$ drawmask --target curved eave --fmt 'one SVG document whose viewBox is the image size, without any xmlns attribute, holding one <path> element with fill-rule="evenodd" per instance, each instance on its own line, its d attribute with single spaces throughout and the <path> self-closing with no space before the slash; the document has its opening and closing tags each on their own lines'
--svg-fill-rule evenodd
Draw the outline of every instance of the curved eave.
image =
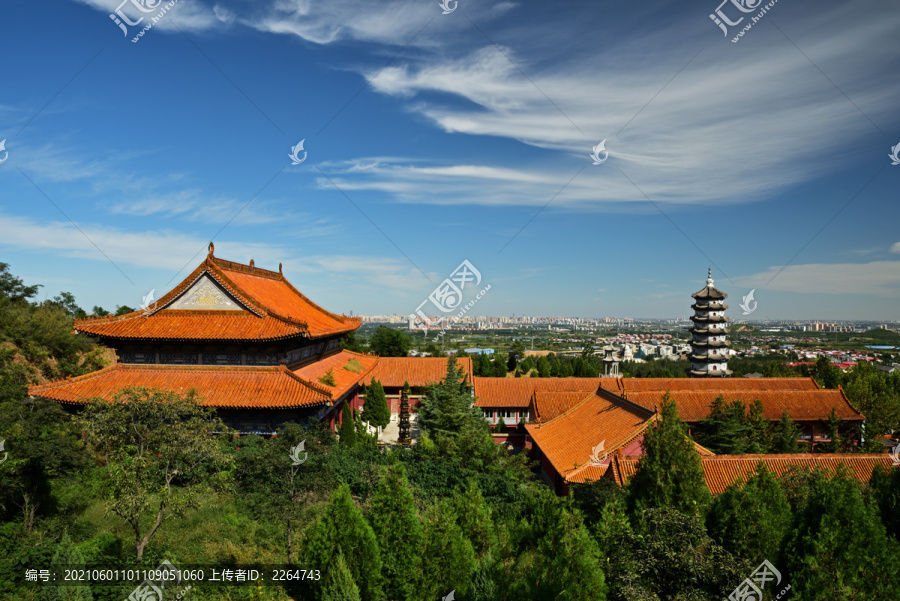
<svg viewBox="0 0 900 601">
<path fill-rule="evenodd" d="M 699 316 L 695 315 L 690 317 L 690 320 L 696 323 L 698 322 L 703 323 L 726 323 L 729 319 L 725 316 Z"/>
<path fill-rule="evenodd" d="M 714 348 L 722 348 L 730 346 L 730 342 L 726 341 L 718 342 L 720 341 L 692 341 L 692 346 Z"/>
<path fill-rule="evenodd" d="M 710 371 L 709 372 L 703 371 L 690 370 L 690 374 L 695 376 L 708 377 L 721 377 L 728 376 L 732 374 L 732 370 Z"/>
<path fill-rule="evenodd" d="M 689 328 L 689 332 L 693 334 L 702 335 L 721 335 L 729 333 L 727 328 L 716 329 L 714 330 L 704 328 Z"/>
<path fill-rule="evenodd" d="M 726 310 L 730 306 L 720 302 L 714 302 L 705 304 L 696 303 L 691 305 L 691 309 L 696 310 L 707 310 L 711 311 L 718 310 Z"/>
</svg>

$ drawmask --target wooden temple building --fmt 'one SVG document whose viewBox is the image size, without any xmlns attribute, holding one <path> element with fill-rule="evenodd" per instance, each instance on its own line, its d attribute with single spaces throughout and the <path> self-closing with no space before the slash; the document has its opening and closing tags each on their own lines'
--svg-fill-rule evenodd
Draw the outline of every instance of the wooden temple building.
<svg viewBox="0 0 900 601">
<path fill-rule="evenodd" d="M 344 402 L 356 408 L 360 407 L 359 384 L 376 366 L 379 358 L 340 349 L 341 336 L 359 327 L 360 320 L 329 312 L 311 301 L 289 283 L 282 272 L 257 268 L 252 260 L 246 265 L 214 257 L 214 245 L 210 243 L 207 258 L 180 283 L 148 308 L 119 316 L 75 320 L 74 329 L 78 334 L 94 336 L 117 353 L 117 363 L 91 374 L 31 387 L 28 394 L 76 405 L 94 398 L 110 399 L 123 388 L 134 386 L 154 387 L 182 394 L 194 390 L 204 404 L 215 407 L 226 424 L 242 433 L 273 434 L 281 423 L 311 419 L 327 422 L 334 428 Z"/>
</svg>

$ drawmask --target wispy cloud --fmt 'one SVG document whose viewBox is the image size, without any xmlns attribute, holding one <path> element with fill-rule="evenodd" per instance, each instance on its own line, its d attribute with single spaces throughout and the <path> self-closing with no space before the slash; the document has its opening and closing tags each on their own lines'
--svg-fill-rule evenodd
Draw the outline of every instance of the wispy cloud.
<svg viewBox="0 0 900 601">
<path fill-rule="evenodd" d="M 772 278 L 781 270 L 780 266 L 769 267 L 766 271 L 750 275 L 732 278 L 737 285 L 742 287 L 811 294 L 848 294 L 887 297 L 900 297 L 900 261 L 874 261 L 866 263 L 810 264 L 788 266 L 773 281 Z"/>
</svg>

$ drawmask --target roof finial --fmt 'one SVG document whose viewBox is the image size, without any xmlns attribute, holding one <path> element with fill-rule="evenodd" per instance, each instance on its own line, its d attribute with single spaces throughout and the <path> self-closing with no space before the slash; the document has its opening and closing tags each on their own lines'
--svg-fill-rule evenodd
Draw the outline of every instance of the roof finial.
<svg viewBox="0 0 900 601">
<path fill-rule="evenodd" d="M 250 269 L 253 270 L 255 269 L 255 264 L 253 259 L 250 259 L 249 264 Z"/>
<path fill-rule="evenodd" d="M 208 246 L 208 256 L 213 256 L 214 250 L 214 245 L 212 241 L 211 240 Z"/>
<path fill-rule="evenodd" d="M 707 285 L 707 286 L 711 286 L 715 283 L 714 282 L 711 276 L 711 268 L 712 267 L 708 268 L 708 277 L 706 281 Z"/>
<path fill-rule="evenodd" d="M 282 263 L 279 263 L 279 274 L 282 274 L 283 276 L 282 267 Z"/>
</svg>

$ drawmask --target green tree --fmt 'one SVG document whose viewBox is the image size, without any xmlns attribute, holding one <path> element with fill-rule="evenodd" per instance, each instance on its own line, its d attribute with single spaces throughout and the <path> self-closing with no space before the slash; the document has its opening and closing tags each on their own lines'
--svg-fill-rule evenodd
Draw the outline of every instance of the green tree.
<svg viewBox="0 0 900 601">
<path fill-rule="evenodd" d="M 106 310 L 99 306 L 95 305 L 92 309 L 92 315 L 99 317 L 106 317 L 110 315 L 110 312 Z"/>
<path fill-rule="evenodd" d="M 379 326 L 371 338 L 369 346 L 372 351 L 377 355 L 383 357 L 408 357 L 412 342 L 409 336 L 401 330 L 384 326 Z"/>
<path fill-rule="evenodd" d="M 492 363 L 492 375 L 495 377 L 506 377 L 508 372 L 507 365 L 500 358 L 496 358 Z"/>
<path fill-rule="evenodd" d="M 775 478 L 760 460 L 755 473 L 744 483 L 731 485 L 726 491 L 714 498 L 707 519 L 707 525 L 710 535 L 732 553 L 757 565 L 765 559 L 776 562 L 781 542 L 790 528 L 791 522 L 791 509 L 786 496 Z"/>
<path fill-rule="evenodd" d="M 53 483 L 71 473 L 76 473 L 88 466 L 88 459 L 77 431 L 72 426 L 70 417 L 58 403 L 36 399 L 10 400 L 0 405 L 0 440 L 6 440 L 4 453 L 8 456 L 0 468 L 0 515 L 7 513 L 14 507 L 20 512 L 26 532 L 31 531 L 37 517 L 45 508 L 54 504 Z M 7 512 L 2 511 L 5 505 Z"/>
<path fill-rule="evenodd" d="M 417 601 L 428 601 L 446 596 L 451 590 L 455 590 L 457 595 L 464 597 L 469 587 L 471 575 L 476 565 L 473 547 L 457 523 L 457 517 L 449 503 L 443 502 L 430 508 L 426 516 L 424 534 L 424 543 L 421 554 L 420 568 L 415 588 Z"/>
<path fill-rule="evenodd" d="M 349 486 L 345 484 L 337 488 L 332 495 L 322 515 L 309 526 L 305 534 L 304 558 L 307 564 L 313 566 L 333 566 L 341 553 L 345 559 L 353 580 L 359 588 L 361 601 L 379 601 L 383 598 L 382 583 L 383 579 L 381 554 L 374 532 L 360 510 L 351 498 Z M 317 599 L 323 600 L 323 591 L 318 591 Z"/>
<path fill-rule="evenodd" d="M 900 544 L 888 537 L 875 506 L 864 502 L 858 482 L 844 472 L 830 479 L 821 473 L 796 474 L 788 480 L 788 496 L 795 516 L 793 526 L 786 538 L 783 551 L 784 573 L 790 574 L 793 597 L 817 601 L 893 598 L 900 589 L 900 566 L 896 560 L 900 555 Z"/>
<path fill-rule="evenodd" d="M 495 431 L 498 433 L 506 433 L 507 431 L 507 427 L 505 421 L 503 417 L 501 417 L 498 421 L 495 427 Z"/>
<path fill-rule="evenodd" d="M 637 471 L 629 485 L 629 507 L 633 513 L 637 514 L 644 509 L 656 507 L 669 507 L 691 515 L 703 512 L 710 500 L 710 494 L 706 485 L 700 457 L 678 414 L 676 405 L 666 392 L 662 400 L 662 409 L 658 420 L 646 430 L 642 444 L 644 454 L 639 461 Z"/>
<path fill-rule="evenodd" d="M 322 590 L 322 601 L 360 601 L 360 594 L 359 589 L 353 580 L 353 576 L 347 565 L 342 552 L 339 549 L 336 562 L 327 572 L 326 581 Z"/>
<path fill-rule="evenodd" d="M 227 467 L 231 459 L 224 454 L 214 434 L 227 430 L 212 408 L 202 406 L 194 395 L 180 396 L 172 392 L 139 388 L 122 389 L 110 402 L 96 399 L 87 406 L 79 422 L 89 443 L 105 463 L 109 494 L 108 510 L 126 522 L 133 535 L 138 561 L 142 558 L 145 548 L 164 523 L 196 506 L 200 500 L 198 490 L 208 485 L 206 469 Z"/>
<path fill-rule="evenodd" d="M 800 451 L 799 444 L 799 440 L 801 433 L 800 429 L 790 417 L 785 409 L 782 416 L 774 430 L 770 449 L 772 453 L 783 454 L 796 453 Z"/>
<path fill-rule="evenodd" d="M 748 408 L 740 398 L 728 403 L 721 394 L 710 404 L 710 414 L 699 423 L 697 429 L 699 442 L 717 454 L 756 454 L 763 453 L 769 447 L 768 424 L 762 416 L 763 408 L 761 401 L 755 400 Z"/>
<path fill-rule="evenodd" d="M 365 394 L 365 399 L 363 415 L 365 420 L 372 426 L 384 428 L 390 423 L 390 411 L 388 406 L 386 396 L 382 384 L 377 380 L 373 379 L 367 388 Z"/>
<path fill-rule="evenodd" d="M 416 510 L 415 501 L 407 479 L 404 464 L 396 463 L 382 469 L 377 488 L 371 502 L 372 507 L 368 517 L 380 549 L 383 564 L 382 573 L 384 577 L 384 591 L 388 599 L 399 601 L 408 601 L 415 597 L 417 574 L 416 566 L 421 556 L 423 541 L 423 532 Z"/>
<path fill-rule="evenodd" d="M 117 307 L 115 311 L 115 315 L 118 316 L 124 315 L 135 311 L 134 308 L 128 306 L 122 305 Z"/>
<path fill-rule="evenodd" d="M 540 377 L 545 378 L 551 376 L 551 368 L 550 363 L 545 355 L 538 358 L 536 366 Z"/>
<path fill-rule="evenodd" d="M 349 403 L 346 400 L 343 405 L 341 416 L 341 423 L 339 429 L 339 439 L 342 446 L 349 448 L 356 446 L 357 440 L 355 426 Z"/>
<path fill-rule="evenodd" d="M 71 540 L 66 530 L 64 532 L 51 562 L 54 569 L 61 575 L 64 570 L 74 570 L 85 569 L 85 560 L 82 554 Z M 41 592 L 41 601 L 92 601 L 93 597 L 89 586 L 73 584 L 69 582 L 61 582 L 51 586 L 43 586 Z"/>
<path fill-rule="evenodd" d="M 900 542 L 900 469 L 879 466 L 873 472 L 869 485 L 869 491 L 879 510 L 883 524 L 888 534 Z"/>
<path fill-rule="evenodd" d="M 50 302 L 55 304 L 64 310 L 66 314 L 72 317 L 81 319 L 87 316 L 86 312 L 77 304 L 74 296 L 72 293 L 63 291 L 48 302 Z"/>
<path fill-rule="evenodd" d="M 341 348 L 350 351 L 360 353 L 364 353 L 364 342 L 358 338 L 355 330 L 347 333 L 341 338 L 340 343 Z"/>
<path fill-rule="evenodd" d="M 747 578 L 754 565 L 733 556 L 709 537 L 699 516 L 686 514 L 674 509 L 662 507 L 644 510 L 640 520 L 645 525 L 639 530 L 623 529 L 617 549 L 611 556 L 606 570 L 609 580 L 609 598 L 613 601 L 649 601 L 687 599 L 698 601 L 719 601 L 726 596 L 742 581 Z"/>
<path fill-rule="evenodd" d="M 25 286 L 22 279 L 11 274 L 7 263 L 0 262 L 0 297 L 5 297 L 13 301 L 24 300 L 34 297 L 38 292 L 41 285 L 37 285 Z"/>
<path fill-rule="evenodd" d="M 430 386 L 419 412 L 419 424 L 432 436 L 439 433 L 444 434 L 458 434 L 468 426 L 474 423 L 484 425 L 484 419 L 479 410 L 473 407 L 474 399 L 468 390 L 465 381 L 465 373 L 457 367 L 455 356 L 450 355 L 447 362 L 447 370 L 444 378 L 440 383 Z"/>
<path fill-rule="evenodd" d="M 836 410 L 833 406 L 826 420 L 825 428 L 828 433 L 829 438 L 828 442 L 823 443 L 816 449 L 822 452 L 831 453 L 840 453 L 846 444 L 846 438 L 840 432 L 843 421 L 836 415 Z"/>
<path fill-rule="evenodd" d="M 580 515 L 567 509 L 565 503 L 551 495 L 545 495 L 538 503 L 531 521 L 520 526 L 519 536 L 524 538 L 525 547 L 517 556 L 514 571 L 516 576 L 511 583 L 512 598 L 540 601 L 562 600 L 579 601 L 605 601 L 607 589 L 603 570 L 600 565 L 600 551 L 583 524 Z"/>
</svg>

